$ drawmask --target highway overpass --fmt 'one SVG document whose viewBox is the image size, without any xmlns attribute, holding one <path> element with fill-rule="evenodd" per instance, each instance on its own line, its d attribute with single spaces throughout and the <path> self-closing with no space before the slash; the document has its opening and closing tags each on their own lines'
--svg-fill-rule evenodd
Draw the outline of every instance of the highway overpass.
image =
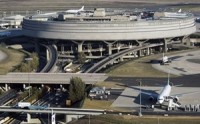
<svg viewBox="0 0 200 124">
<path fill-rule="evenodd" d="M 82 73 L 47 73 L 9 73 L 6 75 L 0 75 L 0 84 L 7 84 L 11 83 L 16 84 L 51 84 L 69 84 L 71 78 L 74 77 L 79 77 L 87 84 L 93 84 L 97 82 L 104 81 L 108 76 L 106 74 L 100 73 L 96 74 Z"/>
<path fill-rule="evenodd" d="M 8 106 L 2 107 L 1 105 L 0 110 L 0 112 L 18 113 L 36 113 L 34 114 L 41 113 L 52 113 L 52 109 L 53 111 L 53 113 L 58 114 L 74 115 L 99 115 L 104 113 L 104 110 L 96 109 L 86 109 L 70 108 L 50 108 L 39 110 L 21 109 Z"/>
</svg>

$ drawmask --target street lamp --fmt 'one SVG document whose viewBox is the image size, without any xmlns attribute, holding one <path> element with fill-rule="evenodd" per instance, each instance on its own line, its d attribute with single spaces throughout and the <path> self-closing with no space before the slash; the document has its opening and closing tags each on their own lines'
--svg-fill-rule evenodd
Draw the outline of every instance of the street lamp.
<svg viewBox="0 0 200 124">
<path fill-rule="evenodd" d="M 30 96 L 30 77 L 29 76 L 30 70 L 28 70 L 28 77 L 29 89 L 29 98 Z M 32 61 L 34 59 L 32 58 L 25 58 L 25 61 Z"/>
<path fill-rule="evenodd" d="M 139 80 L 140 90 L 140 107 L 139 116 L 141 117 L 142 116 L 141 107 L 141 94 L 142 96 L 141 87 L 141 79 Z"/>
</svg>

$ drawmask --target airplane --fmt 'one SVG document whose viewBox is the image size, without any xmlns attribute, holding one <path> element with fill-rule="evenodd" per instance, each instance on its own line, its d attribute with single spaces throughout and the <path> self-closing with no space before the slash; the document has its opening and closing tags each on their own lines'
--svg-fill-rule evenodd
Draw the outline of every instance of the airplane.
<svg viewBox="0 0 200 124">
<path fill-rule="evenodd" d="M 163 56 L 161 61 L 160 62 L 161 65 L 164 65 L 166 63 L 171 63 L 171 61 L 168 57 L 164 55 L 164 54 L 163 52 Z"/>
<path fill-rule="evenodd" d="M 83 8 L 76 10 L 70 10 L 64 11 L 67 13 L 75 14 L 79 12 L 84 11 L 84 6 L 81 7 Z"/>
<path fill-rule="evenodd" d="M 168 75 L 168 80 L 166 85 L 164 86 L 159 94 L 153 93 L 142 91 L 140 92 L 143 94 L 145 94 L 149 96 L 149 100 L 151 101 L 155 101 L 157 104 L 162 105 L 163 105 L 164 102 L 170 102 L 170 100 L 177 105 L 176 106 L 176 107 L 180 107 L 182 105 L 179 102 L 179 98 L 182 96 L 195 93 L 200 92 L 198 91 L 191 92 L 176 94 L 170 95 L 171 91 L 173 86 L 182 86 L 180 85 L 170 85 L 169 76 L 169 72 Z"/>
</svg>

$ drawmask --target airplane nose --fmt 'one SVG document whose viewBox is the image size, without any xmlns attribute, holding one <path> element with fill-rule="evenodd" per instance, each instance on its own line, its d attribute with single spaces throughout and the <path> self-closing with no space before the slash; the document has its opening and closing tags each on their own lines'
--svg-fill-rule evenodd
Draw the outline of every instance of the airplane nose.
<svg viewBox="0 0 200 124">
<path fill-rule="evenodd" d="M 160 100 L 158 100 L 158 104 L 162 104 L 162 101 Z"/>
</svg>

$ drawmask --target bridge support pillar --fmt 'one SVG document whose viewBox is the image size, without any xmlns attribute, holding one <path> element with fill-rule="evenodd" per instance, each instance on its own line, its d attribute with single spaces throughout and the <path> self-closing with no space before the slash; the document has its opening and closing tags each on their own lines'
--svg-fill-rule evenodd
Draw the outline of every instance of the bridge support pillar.
<svg viewBox="0 0 200 124">
<path fill-rule="evenodd" d="M 118 41 L 110 42 L 104 41 L 105 44 L 106 42 L 108 49 L 108 55 L 111 55 L 112 53 L 112 44 L 116 43 Z"/>
<path fill-rule="evenodd" d="M 78 51 L 76 52 L 82 52 L 83 48 L 82 48 L 84 41 L 71 41 L 74 43 L 78 45 Z"/>
<path fill-rule="evenodd" d="M 31 114 L 29 113 L 27 113 L 27 122 L 30 123 L 31 123 Z"/>
<path fill-rule="evenodd" d="M 61 53 L 64 54 L 65 48 L 64 50 L 64 46 L 65 45 L 61 44 Z"/>
<path fill-rule="evenodd" d="M 27 88 L 26 87 L 26 84 L 23 84 L 23 89 Z"/>
<path fill-rule="evenodd" d="M 46 58 L 48 62 L 50 59 L 50 55 L 48 54 L 50 54 L 47 48 L 46 51 Z"/>
<path fill-rule="evenodd" d="M 123 57 L 120 57 L 120 61 L 123 62 Z"/>
<path fill-rule="evenodd" d="M 159 46 L 159 52 L 162 53 L 163 51 L 163 47 L 161 46 Z"/>
<path fill-rule="evenodd" d="M 5 89 L 7 92 L 10 88 L 8 84 L 5 84 Z"/>
<path fill-rule="evenodd" d="M 134 53 L 134 57 L 136 58 L 137 56 L 138 58 L 136 50 Z"/>
<path fill-rule="evenodd" d="M 112 44 L 108 44 L 108 54 L 111 55 L 112 53 Z"/>
<path fill-rule="evenodd" d="M 163 50 L 164 48 L 163 52 L 167 52 L 168 51 L 167 44 L 167 43 L 171 41 L 171 39 L 164 39 L 164 43 Z"/>
<path fill-rule="evenodd" d="M 153 49 L 152 48 L 149 48 L 149 53 L 151 56 Z"/>
<path fill-rule="evenodd" d="M 142 55 L 142 50 L 138 50 L 138 57 L 141 57 Z"/>
<path fill-rule="evenodd" d="M 146 50 L 146 55 L 150 55 L 150 49 L 149 46 Z"/>
</svg>

